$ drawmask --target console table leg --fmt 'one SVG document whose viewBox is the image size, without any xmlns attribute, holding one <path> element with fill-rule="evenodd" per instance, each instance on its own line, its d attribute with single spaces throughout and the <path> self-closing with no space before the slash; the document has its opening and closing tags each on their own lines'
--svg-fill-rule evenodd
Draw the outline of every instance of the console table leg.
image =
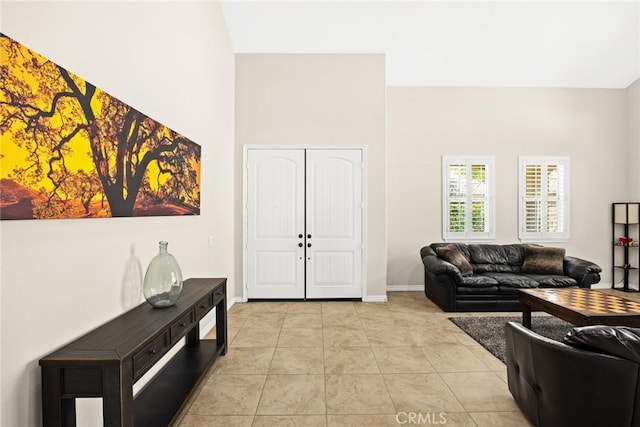
<svg viewBox="0 0 640 427">
<path fill-rule="evenodd" d="M 67 399 L 61 399 L 62 419 L 62 425 L 68 427 L 76 427 L 76 401 L 72 397 Z"/>
<path fill-rule="evenodd" d="M 522 320 L 523 326 L 529 329 L 531 329 L 531 307 L 526 305 L 523 305 Z"/>
<path fill-rule="evenodd" d="M 134 427 L 134 420 L 132 378 L 133 378 L 131 361 L 129 360 L 122 365 L 122 367 L 118 364 L 103 367 L 103 415 L 104 427 Z"/>
<path fill-rule="evenodd" d="M 45 427 L 76 427 L 76 422 L 75 399 L 71 398 L 61 398 L 61 373 L 59 368 L 43 368 L 42 373 L 43 425 Z"/>
<path fill-rule="evenodd" d="M 227 326 L 226 328 L 227 321 L 226 302 L 226 298 L 223 298 L 216 307 L 216 338 L 219 346 L 223 346 L 221 353 L 223 355 L 225 355 L 227 350 Z"/>
<path fill-rule="evenodd" d="M 187 333 L 186 338 L 186 345 L 189 346 L 194 346 L 199 344 L 200 340 L 200 332 L 199 323 L 195 323 L 197 324 Z"/>
<path fill-rule="evenodd" d="M 64 399 L 59 399 L 53 411 L 49 410 L 43 411 L 43 427 L 76 427 L 76 410 L 75 399 L 66 398 Z"/>
</svg>

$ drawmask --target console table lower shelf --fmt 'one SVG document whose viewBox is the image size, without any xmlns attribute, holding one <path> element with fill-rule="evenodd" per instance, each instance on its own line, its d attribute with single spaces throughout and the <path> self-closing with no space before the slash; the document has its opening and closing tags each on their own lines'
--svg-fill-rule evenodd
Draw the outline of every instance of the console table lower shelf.
<svg viewBox="0 0 640 427">
<path fill-rule="evenodd" d="M 175 306 L 157 310 L 145 303 L 101 326 L 40 360 L 42 372 L 43 426 L 76 426 L 75 398 L 103 397 L 103 420 L 105 426 L 143 426 L 156 427 L 169 425 L 204 374 L 220 355 L 225 355 L 227 346 L 226 309 L 226 279 L 188 279 L 184 284 L 183 293 Z M 175 345 L 186 336 L 185 344 L 142 389 L 134 399 L 132 388 L 134 383 L 148 371 Z M 216 340 L 199 340 L 199 322 L 212 308 L 216 308 Z"/>
<path fill-rule="evenodd" d="M 201 340 L 197 348 L 191 347 L 186 347 L 181 350 L 158 375 L 154 380 L 143 389 L 134 400 L 134 418 L 136 426 L 159 426 L 168 425 L 182 406 L 202 377 L 221 352 L 215 340 Z"/>
</svg>

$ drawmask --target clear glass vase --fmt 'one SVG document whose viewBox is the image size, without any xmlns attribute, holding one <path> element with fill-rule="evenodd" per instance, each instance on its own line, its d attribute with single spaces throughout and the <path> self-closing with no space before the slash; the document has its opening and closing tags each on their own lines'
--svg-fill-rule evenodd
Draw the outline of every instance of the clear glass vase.
<svg viewBox="0 0 640 427">
<path fill-rule="evenodd" d="M 152 259 L 146 271 L 143 286 L 143 293 L 146 300 L 153 306 L 157 308 L 162 308 L 175 305 L 182 291 L 183 285 L 183 279 L 180 267 L 175 257 L 167 251 L 168 242 L 163 241 L 159 241 L 159 254 Z"/>
</svg>

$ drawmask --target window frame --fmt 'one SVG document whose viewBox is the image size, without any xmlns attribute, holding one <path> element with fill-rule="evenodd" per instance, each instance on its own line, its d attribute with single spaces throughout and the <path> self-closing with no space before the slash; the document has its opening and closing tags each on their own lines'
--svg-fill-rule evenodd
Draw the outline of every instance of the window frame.
<svg viewBox="0 0 640 427">
<path fill-rule="evenodd" d="M 444 242 L 481 241 L 489 242 L 495 240 L 495 156 L 468 155 L 442 155 L 442 234 Z M 485 217 L 485 221 L 488 231 L 480 232 L 475 232 L 471 231 L 472 214 L 472 209 L 465 213 L 465 232 L 454 232 L 450 231 L 450 208 L 451 194 L 449 190 L 450 176 L 450 171 L 449 167 L 454 164 L 464 164 L 468 171 L 466 180 L 467 188 L 471 187 L 471 177 L 470 168 L 474 165 L 484 165 L 486 173 L 486 194 L 483 200 L 486 206 Z M 466 206 L 471 206 L 473 200 L 471 192 L 468 191 L 465 197 L 465 202 Z"/>
<path fill-rule="evenodd" d="M 567 156 L 519 156 L 518 181 L 518 236 L 520 241 L 525 242 L 567 242 L 570 238 L 570 158 Z M 542 179 L 540 187 L 545 188 L 548 167 L 551 165 L 562 166 L 564 170 L 564 176 L 562 180 L 562 194 L 557 200 L 558 206 L 558 210 L 562 212 L 563 231 L 557 232 L 551 232 L 546 230 L 546 220 L 548 217 L 548 206 L 549 196 L 548 192 L 541 192 L 540 201 L 542 205 L 539 216 L 542 220 L 542 227 L 545 231 L 535 232 L 526 231 L 526 211 L 525 207 L 526 201 L 526 171 L 525 167 L 529 165 L 539 165 L 541 168 L 541 175 Z"/>
</svg>

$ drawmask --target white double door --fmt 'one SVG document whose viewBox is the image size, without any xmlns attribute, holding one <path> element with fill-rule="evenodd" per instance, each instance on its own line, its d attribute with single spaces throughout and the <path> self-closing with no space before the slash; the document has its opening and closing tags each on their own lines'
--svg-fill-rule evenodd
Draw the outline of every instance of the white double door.
<svg viewBox="0 0 640 427">
<path fill-rule="evenodd" d="M 363 198 L 363 154 L 361 149 L 255 149 L 249 148 L 246 157 L 246 226 L 245 230 L 247 290 L 247 299 L 297 299 L 362 298 L 363 243 L 362 238 Z"/>
</svg>

